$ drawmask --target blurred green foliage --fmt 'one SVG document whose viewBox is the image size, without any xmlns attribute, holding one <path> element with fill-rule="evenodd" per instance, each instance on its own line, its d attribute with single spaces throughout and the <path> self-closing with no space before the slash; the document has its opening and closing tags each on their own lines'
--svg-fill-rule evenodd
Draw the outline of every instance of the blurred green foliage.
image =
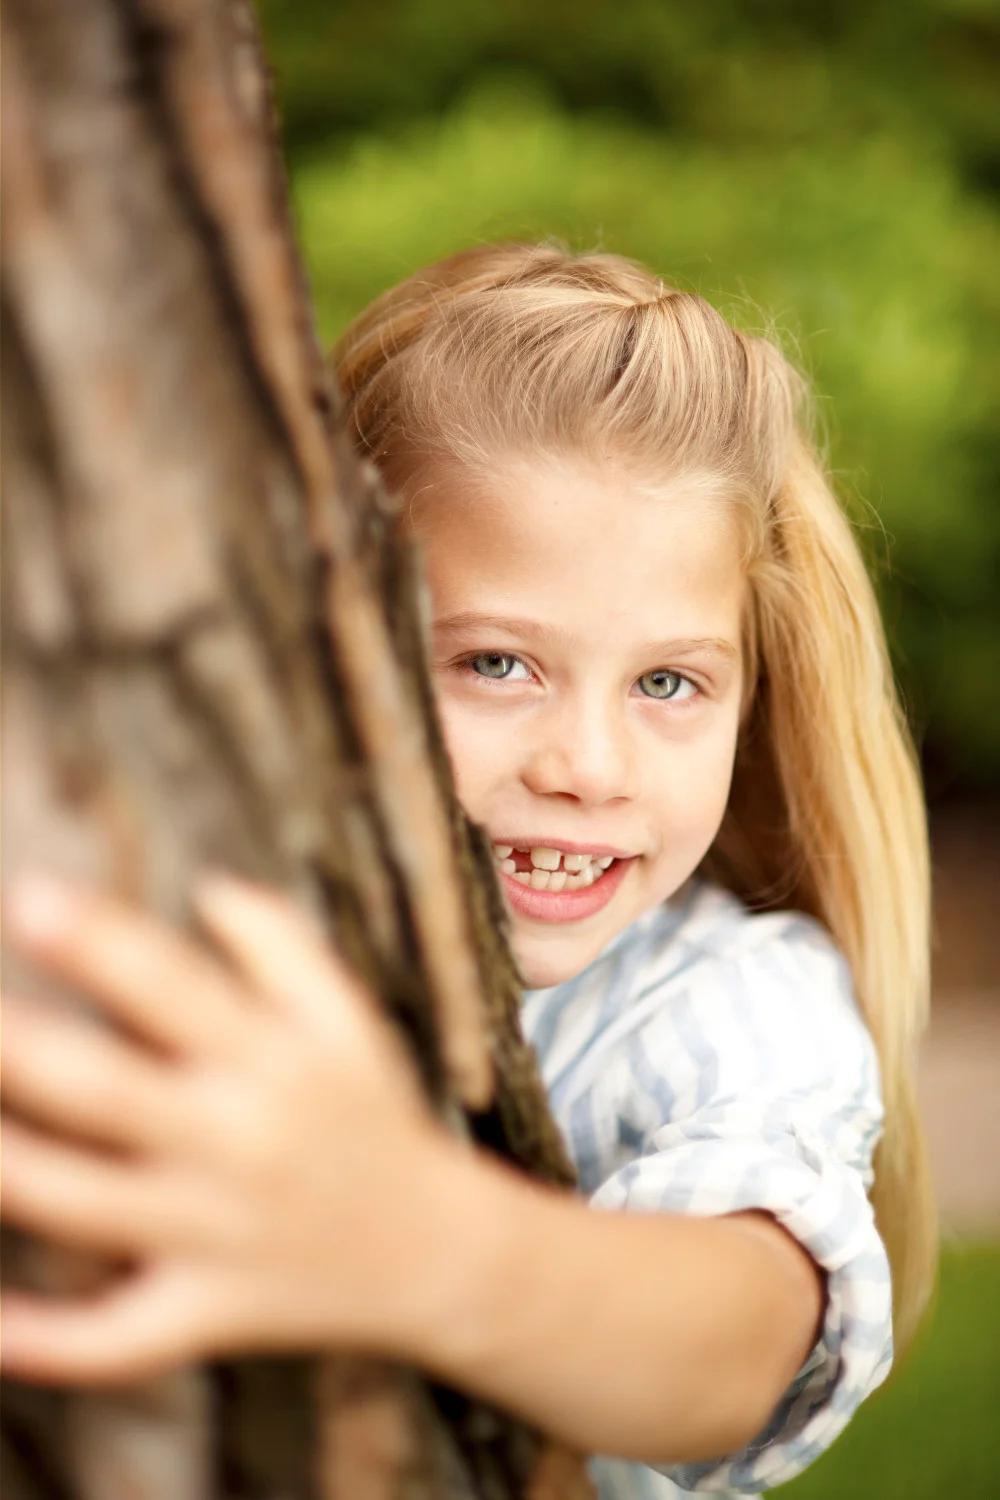
<svg viewBox="0 0 1000 1500">
<path fill-rule="evenodd" d="M 901 679 L 938 790 L 1000 782 L 1000 505 L 1000 110 L 996 102 L 1000 7 L 992 0 L 844 0 L 805 7 L 790 0 L 545 0 L 369 0 L 363 7 L 320 0 L 262 0 L 265 33 L 276 70 L 295 196 L 325 336 L 332 337 L 370 298 L 417 266 L 467 244 L 493 238 L 559 236 L 575 248 L 603 247 L 638 257 L 672 281 L 699 290 L 747 327 L 773 330 L 814 381 L 834 468 L 874 564 Z"/>
<path fill-rule="evenodd" d="M 954 1500 L 988 1500 L 997 1493 L 1000 1470 L 1000 1340 L 1000 1246 L 954 1247 L 943 1256 L 937 1305 L 930 1321 L 896 1375 L 860 1409 L 842 1437 L 809 1471 L 777 1492 L 785 1500 Z"/>
</svg>

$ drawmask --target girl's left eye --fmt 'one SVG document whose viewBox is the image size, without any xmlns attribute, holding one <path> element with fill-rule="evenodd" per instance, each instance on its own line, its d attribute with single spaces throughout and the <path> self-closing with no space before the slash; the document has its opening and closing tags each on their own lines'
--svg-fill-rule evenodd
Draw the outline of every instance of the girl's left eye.
<svg viewBox="0 0 1000 1500">
<path fill-rule="evenodd" d="M 481 653 L 467 659 L 466 664 L 476 675 L 495 680 L 526 680 L 530 675 L 528 668 L 520 659 L 512 655 L 501 653 Z"/>
<path fill-rule="evenodd" d="M 642 675 L 637 681 L 640 692 L 644 695 L 655 699 L 676 701 L 688 699 L 698 691 L 693 682 L 677 673 L 661 668 Z"/>
</svg>

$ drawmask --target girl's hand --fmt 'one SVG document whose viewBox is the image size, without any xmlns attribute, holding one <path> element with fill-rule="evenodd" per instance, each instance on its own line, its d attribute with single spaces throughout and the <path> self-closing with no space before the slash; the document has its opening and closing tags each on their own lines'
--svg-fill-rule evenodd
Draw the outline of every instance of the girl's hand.
<svg viewBox="0 0 1000 1500">
<path fill-rule="evenodd" d="M 225 876 L 202 880 L 195 900 L 200 917 L 232 963 L 228 967 L 172 929 L 103 895 L 33 876 L 17 884 L 6 909 L 10 933 L 33 960 L 91 996 L 119 1024 L 115 1030 L 8 997 L 4 1016 L 3 1087 L 17 1118 L 4 1119 L 3 1216 L 52 1240 L 124 1258 L 135 1266 L 89 1300 L 51 1300 L 9 1290 L 5 1293 L 3 1359 L 10 1372 L 35 1380 L 116 1381 L 144 1376 L 170 1364 L 236 1350 L 316 1347 L 333 1342 L 392 1352 L 421 1344 L 421 1323 L 440 1314 L 425 1270 L 441 1259 L 430 1237 L 435 1197 L 448 1190 L 450 1164 L 466 1154 L 432 1118 L 398 1038 L 317 933 L 286 899 Z"/>
</svg>

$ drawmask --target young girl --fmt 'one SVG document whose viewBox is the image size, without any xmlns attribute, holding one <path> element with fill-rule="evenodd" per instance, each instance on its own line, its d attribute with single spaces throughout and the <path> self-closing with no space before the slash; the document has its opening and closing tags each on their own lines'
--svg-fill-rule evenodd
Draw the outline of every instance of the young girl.
<svg viewBox="0 0 1000 1500">
<path fill-rule="evenodd" d="M 4 1358 L 12 1373 L 40 1380 L 113 1381 L 225 1350 L 346 1344 L 413 1361 L 591 1451 L 602 1498 L 753 1491 L 788 1480 L 830 1443 L 891 1362 L 893 1281 L 897 1340 L 909 1338 L 933 1274 L 933 1221 L 908 1071 L 927 991 L 927 858 L 921 801 L 872 594 L 855 544 L 797 419 L 802 387 L 774 346 L 736 332 L 706 303 L 613 256 L 569 257 L 550 247 L 503 246 L 459 254 L 389 291 L 348 331 L 336 355 L 357 444 L 379 464 L 425 550 L 433 604 L 435 689 L 463 805 L 491 836 L 528 992 L 523 1017 L 590 1204 L 548 1191 L 451 1139 L 429 1116 L 394 1037 L 310 928 L 278 897 L 217 876 L 202 881 L 197 902 L 229 965 L 113 901 L 35 877 L 12 891 L 8 915 L 20 943 L 127 1021 L 131 1042 L 7 1003 L 6 1088 L 23 1117 L 94 1140 L 94 1150 L 9 1122 L 4 1163 L 6 1213 L 30 1229 L 136 1258 L 136 1275 L 94 1307 L 7 1296 Z"/>
</svg>

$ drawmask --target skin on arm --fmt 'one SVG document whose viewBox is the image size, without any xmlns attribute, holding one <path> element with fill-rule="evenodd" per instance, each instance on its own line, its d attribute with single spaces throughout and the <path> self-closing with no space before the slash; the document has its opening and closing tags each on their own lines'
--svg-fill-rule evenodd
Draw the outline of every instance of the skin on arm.
<svg viewBox="0 0 1000 1500">
<path fill-rule="evenodd" d="M 226 967 L 161 925 L 100 897 L 58 894 L 40 923 L 14 904 L 12 925 L 34 957 L 92 994 L 127 1030 L 122 1035 L 10 1005 L 3 1058 L 5 1096 L 19 1116 L 5 1122 L 4 1214 L 60 1241 L 133 1257 L 138 1268 L 96 1301 L 64 1304 L 7 1293 L 3 1351 L 6 1368 L 26 1378 L 89 1383 L 135 1378 L 176 1363 L 234 1351 L 350 1346 L 414 1361 L 458 1385 L 518 1411 L 552 1433 L 580 1446 L 653 1462 L 717 1457 L 759 1432 L 813 1342 L 822 1299 L 821 1278 L 804 1251 L 763 1215 L 708 1219 L 604 1213 L 524 1179 L 493 1158 L 448 1136 L 429 1115 L 397 1040 L 312 929 L 280 898 L 225 880 L 203 892 L 202 911 L 231 963 Z"/>
<path fill-rule="evenodd" d="M 536 1185 L 479 1154 L 443 1167 L 434 1197 L 438 1211 L 426 1221 L 427 1250 L 416 1257 L 427 1283 L 406 1354 L 452 1382 L 520 1412 L 552 1434 L 584 1448 L 653 1463 L 697 1461 L 736 1451 L 761 1431 L 816 1340 L 823 1304 L 823 1276 L 805 1250 L 770 1217 L 756 1212 L 709 1219 L 665 1214 L 607 1213 Z"/>
</svg>

